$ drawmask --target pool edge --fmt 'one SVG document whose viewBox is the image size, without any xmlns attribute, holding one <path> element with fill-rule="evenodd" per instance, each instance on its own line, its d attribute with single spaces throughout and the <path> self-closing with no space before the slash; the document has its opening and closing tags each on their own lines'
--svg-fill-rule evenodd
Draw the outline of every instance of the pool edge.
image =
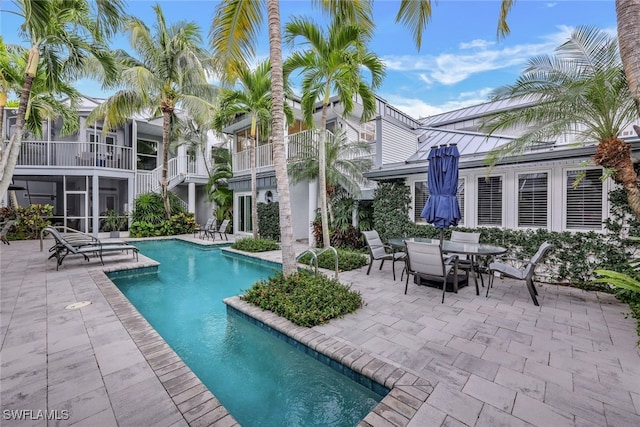
<svg viewBox="0 0 640 427">
<path fill-rule="evenodd" d="M 227 306 L 257 321 L 261 322 L 278 332 L 297 341 L 302 344 L 336 362 L 350 369 L 389 390 L 387 394 L 359 424 L 361 426 L 379 426 L 392 424 L 399 426 L 407 425 L 430 395 L 433 390 L 432 384 L 426 379 L 391 364 L 345 342 L 326 335 L 311 328 L 298 326 L 270 311 L 265 310 L 241 300 L 238 296 L 223 299 Z"/>
</svg>

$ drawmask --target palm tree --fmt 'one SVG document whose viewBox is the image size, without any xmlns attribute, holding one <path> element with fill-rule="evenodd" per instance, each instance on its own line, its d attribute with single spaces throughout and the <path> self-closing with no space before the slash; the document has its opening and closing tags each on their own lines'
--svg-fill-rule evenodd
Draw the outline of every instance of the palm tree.
<svg viewBox="0 0 640 427">
<path fill-rule="evenodd" d="M 316 101 L 322 101 L 322 109 L 319 128 L 321 132 L 318 144 L 319 171 L 318 179 L 324 247 L 330 246 L 327 204 L 326 151 L 326 123 L 331 94 L 335 91 L 343 106 L 343 115 L 349 116 L 354 108 L 354 99 L 357 94 L 362 102 L 363 109 L 361 118 L 363 122 L 370 120 L 376 110 L 376 106 L 374 89 L 380 85 L 384 76 L 384 64 L 376 55 L 366 49 L 366 40 L 367 34 L 360 26 L 353 24 L 344 24 L 340 19 L 333 19 L 326 35 L 309 19 L 293 18 L 285 27 L 285 40 L 292 46 L 297 38 L 302 38 L 307 50 L 300 52 L 294 52 L 284 64 L 285 77 L 298 70 L 303 75 L 301 104 L 305 121 L 311 129 L 315 126 L 313 115 L 316 110 Z M 371 78 L 370 86 L 366 84 L 361 73 L 363 68 L 369 71 Z"/>
<path fill-rule="evenodd" d="M 19 15 L 24 18 L 20 31 L 22 37 L 29 43 L 30 49 L 24 72 L 24 79 L 17 113 L 15 130 L 11 137 L 7 160 L 3 167 L 0 182 L 0 194 L 5 194 L 11 181 L 20 151 L 25 124 L 25 119 L 31 100 L 31 91 L 36 76 L 41 73 L 45 77 L 47 89 L 53 98 L 60 93 L 61 84 L 71 82 L 80 74 L 92 57 L 99 63 L 106 77 L 113 77 L 115 73 L 113 60 L 106 45 L 106 40 L 120 28 L 124 15 L 123 0 L 84 0 L 62 1 L 14 0 Z"/>
<path fill-rule="evenodd" d="M 215 202 L 216 206 L 216 217 L 220 222 L 225 219 L 230 219 L 230 215 L 233 207 L 233 191 L 228 186 L 228 180 L 233 177 L 230 151 L 224 147 L 213 147 L 211 156 L 213 163 L 213 169 L 206 187 L 209 196 L 209 200 Z"/>
<path fill-rule="evenodd" d="M 581 27 L 574 30 L 568 41 L 557 48 L 554 56 L 544 55 L 530 59 L 527 68 L 514 84 L 499 89 L 495 92 L 494 100 L 520 97 L 535 100 L 535 105 L 499 114 L 489 119 L 484 128 L 491 133 L 515 126 L 523 126 L 527 129 L 523 134 L 502 148 L 491 152 L 486 161 L 492 165 L 505 156 L 517 154 L 537 143 L 555 138 L 565 133 L 575 133 L 576 126 L 582 129 L 577 136 L 581 142 L 597 141 L 598 145 L 593 156 L 594 163 L 607 169 L 614 181 L 625 188 L 629 203 L 636 217 L 640 219 L 640 191 L 637 184 L 638 179 L 632 163 L 630 145 L 619 138 L 620 132 L 638 116 L 622 67 L 615 38 L 594 27 Z"/>
<path fill-rule="evenodd" d="M 293 244 L 293 231 L 291 219 L 291 205 L 284 144 L 284 124 L 285 120 L 284 103 L 285 92 L 282 65 L 282 47 L 280 25 L 279 0 L 267 0 L 267 16 L 271 67 L 272 125 L 273 158 L 279 198 L 279 205 L 283 274 L 288 276 L 297 272 L 297 266 Z M 255 49 L 259 28 L 262 22 L 264 1 L 246 1 L 224 0 L 218 5 L 210 33 L 211 44 L 220 70 L 224 71 L 222 75 L 225 81 L 234 81 L 238 74 L 232 67 L 255 57 Z"/>
<path fill-rule="evenodd" d="M 113 128 L 123 124 L 132 114 L 145 113 L 163 116 L 163 153 L 161 191 L 166 217 L 170 219 L 171 209 L 168 194 L 168 158 L 172 123 L 176 108 L 181 108 L 194 117 L 203 115 L 212 108 L 211 102 L 216 92 L 214 87 L 207 83 L 205 73 L 209 56 L 206 50 L 202 48 L 200 29 L 195 23 L 182 21 L 168 26 L 160 6 L 156 4 L 152 7 L 156 15 L 156 21 L 153 32 L 140 20 L 133 18 L 127 22 L 126 29 L 130 34 L 132 51 L 136 53 L 137 58 L 122 50 L 116 52 L 118 60 L 122 67 L 120 74 L 120 89 L 92 112 L 88 120 L 103 119 L 105 129 Z"/>
<path fill-rule="evenodd" d="M 364 184 L 366 180 L 362 174 L 371 168 L 372 162 L 370 157 L 371 145 L 365 141 L 350 142 L 345 131 L 341 131 L 326 141 L 326 163 L 325 167 L 326 173 L 327 193 L 332 196 L 338 188 L 345 189 L 349 196 L 356 197 L 360 196 L 360 185 Z M 319 155 L 306 155 L 291 162 L 288 169 L 293 183 L 299 182 L 305 179 L 317 179 L 320 171 Z M 335 223 L 334 219 L 331 196 L 327 200 L 327 206 L 331 224 Z M 310 143 L 304 153 L 310 153 L 318 152 L 318 147 Z"/>
<path fill-rule="evenodd" d="M 629 86 L 636 105 L 637 112 L 640 116 L 640 24 L 640 0 L 615 0 L 618 32 L 618 39 L 622 63 L 625 71 L 627 82 Z M 640 136 L 640 128 L 635 126 L 636 133 Z"/>
<path fill-rule="evenodd" d="M 254 70 L 250 70 L 246 64 L 241 63 L 234 66 L 237 72 L 237 82 L 238 88 L 223 90 L 219 101 L 220 107 L 214 119 L 214 127 L 218 132 L 235 117 L 239 115 L 245 115 L 251 118 L 251 126 L 249 140 L 251 178 L 253 238 L 257 238 L 259 234 L 257 204 L 256 151 L 256 146 L 261 135 L 264 140 L 268 140 L 269 124 L 271 117 L 272 104 L 271 85 L 271 61 L 267 60 L 259 64 Z M 288 117 L 289 121 L 293 121 L 293 114 L 290 108 L 286 108 L 285 112 Z"/>
</svg>

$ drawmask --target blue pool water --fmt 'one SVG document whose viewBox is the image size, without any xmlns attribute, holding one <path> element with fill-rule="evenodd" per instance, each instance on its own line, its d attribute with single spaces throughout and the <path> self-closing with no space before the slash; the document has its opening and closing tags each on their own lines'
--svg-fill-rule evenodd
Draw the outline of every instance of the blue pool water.
<svg viewBox="0 0 640 427">
<path fill-rule="evenodd" d="M 274 274 L 274 266 L 264 263 L 254 263 L 235 256 L 223 255 L 219 249 L 201 249 L 191 244 L 175 240 L 135 242 L 143 254 L 160 262 L 157 274 L 113 275 L 112 280 L 138 310 L 240 423 L 245 426 L 354 426 L 380 401 L 381 396 L 350 379 L 241 317 L 227 312 L 223 298 L 240 294 L 258 280 Z"/>
</svg>

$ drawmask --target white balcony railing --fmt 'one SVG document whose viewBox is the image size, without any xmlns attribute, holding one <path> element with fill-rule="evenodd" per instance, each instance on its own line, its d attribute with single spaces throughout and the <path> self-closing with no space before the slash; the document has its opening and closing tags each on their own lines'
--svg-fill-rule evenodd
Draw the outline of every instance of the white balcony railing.
<svg viewBox="0 0 640 427">
<path fill-rule="evenodd" d="M 178 156 L 168 160 L 168 170 L 169 190 L 182 182 L 189 176 L 208 177 L 206 166 L 203 159 L 199 158 L 193 158 L 189 156 Z M 159 192 L 161 188 L 162 176 L 162 168 L 161 166 L 151 171 L 138 171 L 136 174 L 136 194 L 152 192 Z"/>
<path fill-rule="evenodd" d="M 288 162 L 299 160 L 307 157 L 316 155 L 316 147 L 319 140 L 319 130 L 307 130 L 301 132 L 285 136 L 285 145 L 286 157 Z M 273 166 L 273 148 L 272 144 L 265 144 L 256 148 L 256 169 L 259 171 L 264 168 Z M 251 169 L 250 158 L 250 151 L 247 149 L 233 154 L 233 173 L 249 171 Z M 347 158 L 368 157 L 375 158 L 375 154 L 351 153 Z M 334 134 L 327 130 L 327 140 L 333 140 Z"/>
<path fill-rule="evenodd" d="M 90 167 L 109 168 L 125 170 L 133 170 L 134 166 L 133 157 L 133 148 L 101 143 L 66 141 L 40 141 L 24 140 L 21 144 L 17 166 L 69 167 Z"/>
</svg>

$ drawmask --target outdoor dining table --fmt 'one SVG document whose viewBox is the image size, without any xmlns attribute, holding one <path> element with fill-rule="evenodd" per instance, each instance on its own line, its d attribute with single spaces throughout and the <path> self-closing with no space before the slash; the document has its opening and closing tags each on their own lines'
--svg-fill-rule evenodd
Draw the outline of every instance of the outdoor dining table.
<svg viewBox="0 0 640 427">
<path fill-rule="evenodd" d="M 507 252 L 506 248 L 500 246 L 484 243 L 456 242 L 458 241 L 442 240 L 442 251 L 445 253 L 451 253 L 468 255 L 473 256 L 494 256 L 503 254 Z M 414 237 L 407 237 L 403 238 L 392 238 L 388 240 L 389 245 L 393 248 L 394 251 L 404 249 L 406 241 L 435 244 L 435 243 L 439 244 L 441 240 L 437 239 Z"/>
</svg>

